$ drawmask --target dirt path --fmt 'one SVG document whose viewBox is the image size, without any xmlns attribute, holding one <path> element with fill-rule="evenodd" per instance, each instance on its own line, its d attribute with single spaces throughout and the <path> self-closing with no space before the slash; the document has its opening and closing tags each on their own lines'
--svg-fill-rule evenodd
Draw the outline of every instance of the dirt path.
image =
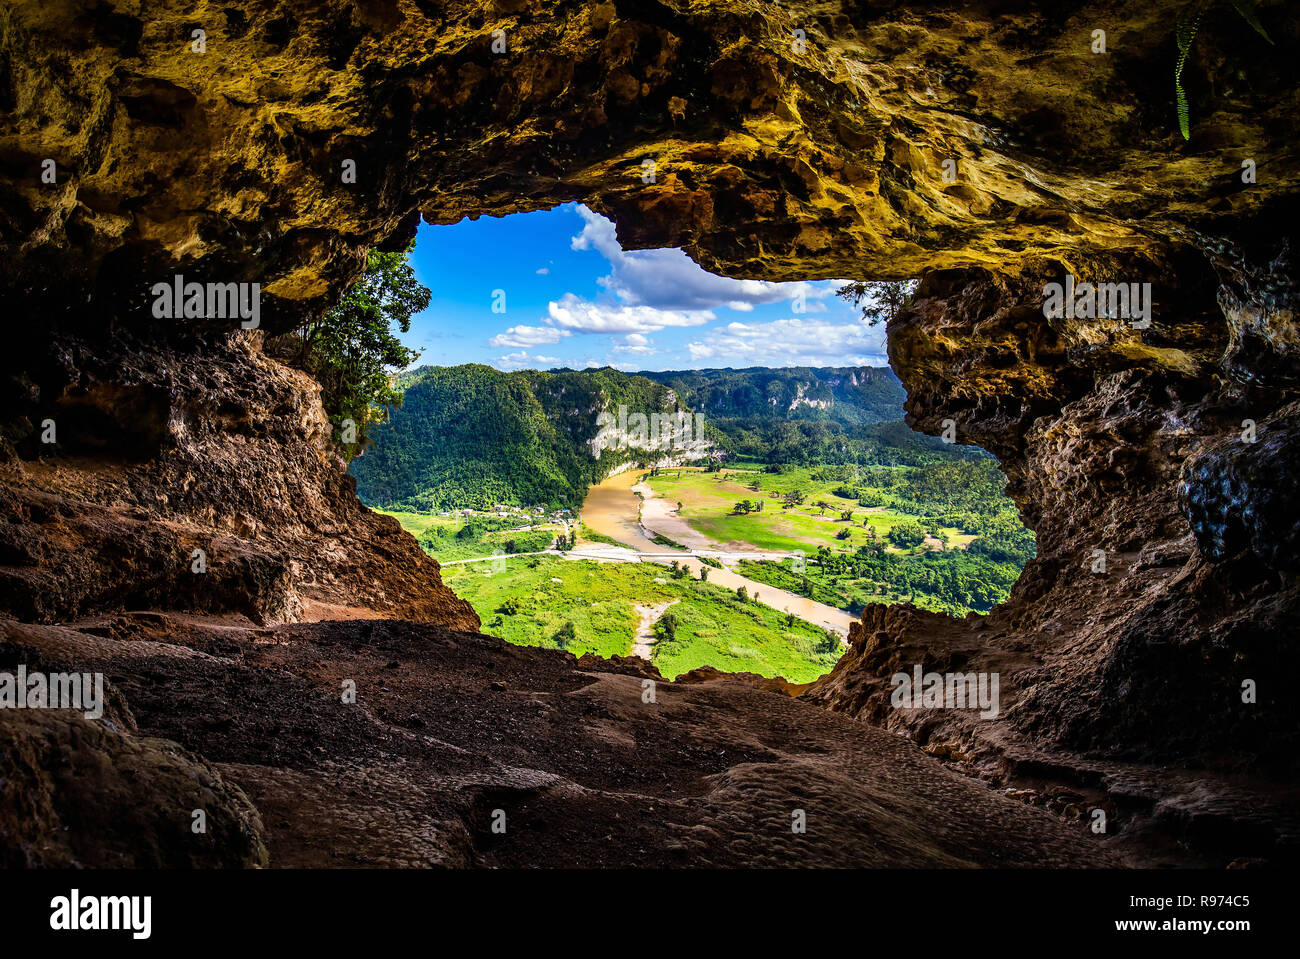
<svg viewBox="0 0 1300 959">
<path fill-rule="evenodd" d="M 653 647 L 657 641 L 653 631 L 654 626 L 670 606 L 675 604 L 681 600 L 673 600 L 668 602 L 651 605 L 638 604 L 634 607 L 639 617 L 639 622 L 630 654 L 650 661 Z"/>
</svg>

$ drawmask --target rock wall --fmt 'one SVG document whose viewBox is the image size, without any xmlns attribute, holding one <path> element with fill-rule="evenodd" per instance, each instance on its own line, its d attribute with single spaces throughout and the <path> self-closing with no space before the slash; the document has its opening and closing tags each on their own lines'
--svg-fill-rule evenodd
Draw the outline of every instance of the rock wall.
<svg viewBox="0 0 1300 959">
<path fill-rule="evenodd" d="M 1298 466 L 1294 394 L 1286 378 L 1237 377 L 1225 355 L 1233 336 L 1216 313 L 1210 270 L 1191 263 L 1176 268 L 1185 285 L 1158 306 L 1160 336 L 1090 320 L 1042 323 L 1041 283 L 1052 271 L 1005 281 L 979 271 L 949 271 L 927 277 L 912 309 L 890 327 L 891 356 L 909 391 L 908 418 L 918 429 L 938 434 L 949 420 L 962 438 L 997 453 L 1039 548 L 1004 606 L 962 622 L 900 610 L 869 609 L 851 634 L 853 650 L 809 695 L 820 702 L 885 722 L 947 750 L 957 741 L 963 754 L 988 753 L 1007 734 L 1043 750 L 1294 777 L 1300 712 L 1279 678 L 1300 665 L 1300 650 L 1288 637 L 1297 602 L 1294 506 L 1283 493 Z M 919 662 L 927 669 L 1000 672 L 1004 715 L 995 723 L 974 723 L 969 713 L 891 710 L 889 677 Z M 1294 317 L 1289 306 L 1269 318 L 1274 335 L 1288 338 Z M 1257 686 L 1256 702 L 1242 701 L 1248 679 Z"/>
<path fill-rule="evenodd" d="M 54 336 L 27 386 L 26 402 L 9 405 L 9 433 L 0 443 L 5 523 L 0 529 L 0 608 L 21 620 L 51 622 L 124 609 L 175 609 L 244 616 L 260 625 L 333 615 L 337 606 L 477 630 L 478 616 L 441 584 L 437 565 L 394 520 L 368 511 L 356 500 L 313 380 L 262 355 L 259 332 L 240 332 L 212 340 L 201 350 L 183 351 L 150 344 L 89 343 L 82 338 Z M 40 439 L 51 428 L 54 443 Z"/>
</svg>

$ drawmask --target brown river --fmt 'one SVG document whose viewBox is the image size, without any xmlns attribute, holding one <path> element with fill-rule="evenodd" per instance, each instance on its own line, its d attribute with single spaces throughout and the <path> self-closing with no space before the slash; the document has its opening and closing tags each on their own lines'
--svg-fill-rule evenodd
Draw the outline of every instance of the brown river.
<svg viewBox="0 0 1300 959">
<path fill-rule="evenodd" d="M 667 564 L 676 559 L 697 577 L 704 564 L 691 552 L 653 543 L 654 532 L 658 532 L 676 542 L 686 542 L 704 552 L 705 539 L 685 526 L 684 521 L 671 514 L 663 502 L 654 500 L 652 491 L 645 485 L 637 485 L 640 471 L 633 470 L 609 478 L 590 489 L 580 511 L 582 521 L 593 531 L 615 540 L 638 553 L 654 555 L 642 557 L 621 556 L 626 561 L 651 561 Z M 708 582 L 734 590 L 744 586 L 752 598 L 778 611 L 791 613 L 801 619 L 846 636 L 853 617 L 847 612 L 738 575 L 728 567 L 739 558 L 779 560 L 787 555 L 756 550 L 749 554 L 724 551 L 715 545 L 711 552 L 722 552 L 723 569 L 710 568 Z M 583 548 L 573 558 L 591 558 L 594 552 Z M 644 510 L 637 490 L 647 497 Z M 611 553 L 610 559 L 621 558 Z"/>
</svg>

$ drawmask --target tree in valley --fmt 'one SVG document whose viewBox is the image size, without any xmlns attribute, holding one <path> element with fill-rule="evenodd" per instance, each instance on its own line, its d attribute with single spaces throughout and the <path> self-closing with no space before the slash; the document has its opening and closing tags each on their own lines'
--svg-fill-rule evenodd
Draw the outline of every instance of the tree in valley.
<svg viewBox="0 0 1300 959">
<path fill-rule="evenodd" d="M 886 533 L 886 538 L 895 546 L 901 549 L 908 549 L 920 545 L 925 539 L 925 532 L 919 523 L 909 520 L 895 525 Z"/>
<path fill-rule="evenodd" d="M 576 632 L 575 627 L 572 621 L 565 621 L 563 625 L 554 633 L 552 638 L 559 648 L 566 649 L 576 640 Z"/>
<path fill-rule="evenodd" d="M 654 628 L 658 641 L 665 642 L 670 642 L 675 639 L 678 625 L 677 617 L 671 612 L 665 612 L 655 624 Z"/>
</svg>

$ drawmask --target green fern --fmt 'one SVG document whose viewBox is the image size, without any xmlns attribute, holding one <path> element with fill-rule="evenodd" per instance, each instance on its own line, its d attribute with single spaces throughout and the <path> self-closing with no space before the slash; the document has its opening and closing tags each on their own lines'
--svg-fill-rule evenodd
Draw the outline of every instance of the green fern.
<svg viewBox="0 0 1300 959">
<path fill-rule="evenodd" d="M 1199 29 L 1201 18 L 1207 5 L 1199 1 L 1183 9 L 1178 18 L 1175 35 L 1179 56 L 1175 66 L 1174 75 L 1177 113 L 1180 131 L 1185 140 L 1190 140 L 1190 115 L 1186 94 L 1180 80 L 1193 42 Z M 1234 8 L 1245 21 L 1269 43 L 1273 42 L 1259 19 L 1253 0 L 1230 0 Z"/>
<path fill-rule="evenodd" d="M 1193 41 L 1199 28 L 1202 7 L 1198 4 L 1184 9 L 1180 14 L 1176 26 L 1176 39 L 1179 55 L 1174 72 L 1177 111 L 1180 130 L 1185 140 L 1190 140 L 1190 117 L 1185 91 L 1181 83 L 1181 76 Z"/>
</svg>

